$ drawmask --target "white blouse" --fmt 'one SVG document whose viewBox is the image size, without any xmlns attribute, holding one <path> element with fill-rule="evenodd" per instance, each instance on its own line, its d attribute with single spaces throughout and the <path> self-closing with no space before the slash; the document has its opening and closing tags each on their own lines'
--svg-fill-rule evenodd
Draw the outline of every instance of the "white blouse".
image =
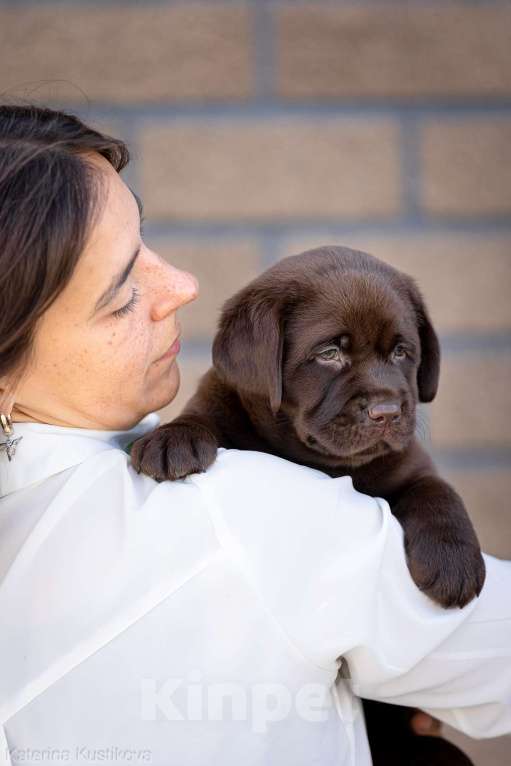
<svg viewBox="0 0 511 766">
<path fill-rule="evenodd" d="M 487 579 L 481 596 L 463 609 L 440 609 L 413 585 L 405 561 L 402 530 L 385 501 L 355 492 L 350 477 L 332 479 L 319 472 L 264 453 L 221 449 L 211 469 L 181 481 L 158 483 L 133 471 L 125 446 L 160 423 L 153 412 L 128 432 L 98 431 L 29 423 L 15 423 L 15 436 L 23 436 L 12 463 L 0 454 L 0 764 L 148 762 L 156 766 L 330 766 L 371 764 L 359 696 L 420 707 L 474 737 L 494 737 L 511 731 L 511 564 L 486 555 Z"/>
</svg>

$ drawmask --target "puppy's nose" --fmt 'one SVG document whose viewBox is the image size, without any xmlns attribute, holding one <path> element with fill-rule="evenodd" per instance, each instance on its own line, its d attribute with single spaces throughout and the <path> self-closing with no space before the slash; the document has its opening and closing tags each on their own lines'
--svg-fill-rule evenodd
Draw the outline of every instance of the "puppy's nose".
<svg viewBox="0 0 511 766">
<path fill-rule="evenodd" d="M 399 421 L 401 414 L 401 405 L 396 402 L 385 402 L 374 404 L 368 407 L 368 416 L 377 423 L 381 424 Z"/>
</svg>

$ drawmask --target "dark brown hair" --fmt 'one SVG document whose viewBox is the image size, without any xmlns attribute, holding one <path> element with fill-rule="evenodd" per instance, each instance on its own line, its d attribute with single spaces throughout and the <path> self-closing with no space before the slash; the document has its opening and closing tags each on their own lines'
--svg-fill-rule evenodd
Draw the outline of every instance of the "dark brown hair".
<svg viewBox="0 0 511 766">
<path fill-rule="evenodd" d="M 123 142 L 90 128 L 72 114 L 29 105 L 0 105 L 0 379 L 6 376 L 21 376 L 30 359 L 37 321 L 69 282 L 85 245 L 99 206 L 100 175 L 87 160 L 86 153 L 95 152 L 107 159 L 118 173 L 129 162 L 129 151 Z"/>
</svg>

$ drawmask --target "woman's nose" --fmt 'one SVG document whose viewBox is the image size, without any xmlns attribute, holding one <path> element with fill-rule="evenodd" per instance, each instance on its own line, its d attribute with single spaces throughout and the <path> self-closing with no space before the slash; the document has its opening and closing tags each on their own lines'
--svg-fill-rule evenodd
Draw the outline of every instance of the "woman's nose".
<svg viewBox="0 0 511 766">
<path fill-rule="evenodd" d="M 163 318 L 168 314 L 196 298 L 199 291 L 199 284 L 197 279 L 193 274 L 176 268 L 166 263 L 167 274 L 162 277 L 162 281 L 158 288 L 158 298 L 155 302 L 153 308 L 153 319 L 159 319 Z"/>
</svg>

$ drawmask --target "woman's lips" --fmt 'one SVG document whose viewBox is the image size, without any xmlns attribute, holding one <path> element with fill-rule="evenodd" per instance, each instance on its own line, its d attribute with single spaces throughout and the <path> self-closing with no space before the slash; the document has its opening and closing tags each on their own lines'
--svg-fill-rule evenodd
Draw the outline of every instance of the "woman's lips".
<svg viewBox="0 0 511 766">
<path fill-rule="evenodd" d="M 180 342 L 179 335 L 166 353 L 156 360 L 156 362 L 162 361 L 171 357 L 178 354 L 180 350 Z"/>
</svg>

